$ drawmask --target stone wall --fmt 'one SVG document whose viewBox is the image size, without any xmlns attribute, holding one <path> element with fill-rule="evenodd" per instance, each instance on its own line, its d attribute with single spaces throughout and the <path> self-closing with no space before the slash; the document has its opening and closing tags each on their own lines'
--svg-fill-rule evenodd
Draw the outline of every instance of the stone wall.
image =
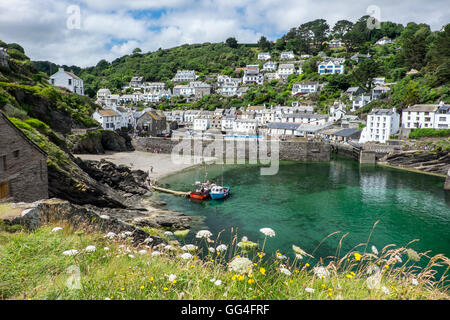
<svg viewBox="0 0 450 320">
<path fill-rule="evenodd" d="M 225 153 L 225 158 L 246 159 L 250 158 L 255 159 L 253 154 L 256 152 L 263 154 L 258 156 L 260 160 L 274 159 L 274 155 L 271 154 L 272 150 L 272 145 L 270 141 L 263 140 L 258 143 L 254 140 L 250 141 L 218 140 L 211 141 L 203 140 L 200 144 L 196 144 L 197 140 L 192 139 L 178 140 L 150 137 L 139 137 L 132 141 L 134 148 L 139 151 L 154 152 L 155 148 L 161 153 L 171 153 L 174 149 L 179 150 L 183 148 L 190 151 L 190 155 L 195 155 L 207 157 L 212 157 L 217 156 L 216 151 L 220 150 Z M 329 144 L 320 142 L 300 141 L 279 141 L 279 160 L 300 161 L 330 161 L 330 148 Z M 277 146 L 273 145 L 274 149 Z"/>
<path fill-rule="evenodd" d="M 0 184 L 4 183 L 8 184 L 10 200 L 25 202 L 32 202 L 41 199 L 48 198 L 48 175 L 46 159 L 46 155 L 42 152 L 31 142 L 11 123 L 6 118 L 0 114 Z"/>
</svg>

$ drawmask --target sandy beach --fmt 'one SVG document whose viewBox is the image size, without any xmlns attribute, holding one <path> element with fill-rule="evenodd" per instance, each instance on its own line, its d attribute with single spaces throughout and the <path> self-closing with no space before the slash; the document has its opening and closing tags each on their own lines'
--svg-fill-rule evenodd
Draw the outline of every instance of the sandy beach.
<svg viewBox="0 0 450 320">
<path fill-rule="evenodd" d="M 133 170 L 142 170 L 150 173 L 150 178 L 158 180 L 164 177 L 175 173 L 190 167 L 196 166 L 201 163 L 201 159 L 192 157 L 183 157 L 174 162 L 171 154 L 165 154 L 151 153 L 139 151 L 133 151 L 131 152 L 107 152 L 104 154 L 93 155 L 95 154 L 76 154 L 75 157 L 79 157 L 83 160 L 93 160 L 100 161 L 102 158 L 117 165 L 124 165 L 128 166 Z M 206 158 L 205 161 L 209 162 L 214 160 L 214 158 Z M 152 172 L 149 171 L 152 166 L 153 168 Z"/>
</svg>

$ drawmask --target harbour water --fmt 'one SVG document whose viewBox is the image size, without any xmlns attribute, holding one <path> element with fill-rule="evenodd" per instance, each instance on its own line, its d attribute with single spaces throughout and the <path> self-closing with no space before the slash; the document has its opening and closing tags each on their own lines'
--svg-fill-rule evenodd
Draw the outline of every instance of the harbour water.
<svg viewBox="0 0 450 320">
<path fill-rule="evenodd" d="M 317 257 L 335 256 L 339 241 L 344 234 L 348 233 L 343 242 L 341 252 L 347 252 L 360 243 L 366 242 L 375 222 L 380 220 L 371 237 L 369 248 L 374 244 L 380 251 L 385 245 L 394 244 L 398 247 L 406 246 L 411 240 L 419 239 L 409 246 L 419 252 L 431 250 L 430 255 L 441 253 L 450 256 L 450 193 L 443 190 L 444 179 L 437 177 L 370 165 L 361 165 L 348 159 L 335 159 L 330 162 L 314 163 L 282 162 L 277 175 L 269 176 L 260 176 L 260 167 L 256 165 L 211 165 L 207 167 L 207 179 L 231 187 L 231 197 L 223 201 L 210 200 L 199 203 L 178 197 L 159 194 L 159 199 L 167 202 L 167 209 L 183 212 L 189 215 L 204 217 L 204 225 L 196 228 L 206 228 L 216 235 L 222 231 L 221 239 L 225 244 L 229 240 L 231 228 L 238 229 L 238 237 L 246 236 L 252 241 L 262 243 L 264 236 L 258 229 L 269 226 L 276 232 L 276 236 L 267 240 L 266 251 L 273 253 L 277 250 L 289 256 L 293 256 L 292 245 L 297 245 Z M 159 184 L 175 190 L 189 191 L 195 181 L 204 179 L 205 168 L 197 168 L 179 173 L 162 180 Z M 337 231 L 341 232 L 325 240 L 317 249 L 320 242 L 330 234 Z"/>
</svg>

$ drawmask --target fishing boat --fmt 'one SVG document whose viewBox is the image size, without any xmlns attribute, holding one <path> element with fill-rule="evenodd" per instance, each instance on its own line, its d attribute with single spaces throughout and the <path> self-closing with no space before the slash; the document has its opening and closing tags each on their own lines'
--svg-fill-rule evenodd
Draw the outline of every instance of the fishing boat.
<svg viewBox="0 0 450 320">
<path fill-rule="evenodd" d="M 210 197 L 210 185 L 205 183 L 204 184 L 200 184 L 199 187 L 192 191 L 191 191 L 189 195 L 191 199 L 202 200 L 206 199 Z"/>
<path fill-rule="evenodd" d="M 226 198 L 229 194 L 230 190 L 230 187 L 224 186 L 213 185 L 209 193 L 211 198 L 215 200 L 222 199 Z"/>
</svg>

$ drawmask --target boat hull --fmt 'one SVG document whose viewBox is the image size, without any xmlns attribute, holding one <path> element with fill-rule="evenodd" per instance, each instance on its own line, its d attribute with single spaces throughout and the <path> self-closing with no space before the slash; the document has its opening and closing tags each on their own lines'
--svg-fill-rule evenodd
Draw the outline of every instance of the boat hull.
<svg viewBox="0 0 450 320">
<path fill-rule="evenodd" d="M 191 199 L 202 200 L 209 198 L 210 196 L 209 192 L 200 193 L 198 192 L 192 192 L 191 191 L 190 196 Z"/>
<path fill-rule="evenodd" d="M 211 192 L 210 195 L 211 199 L 218 200 L 218 199 L 222 199 L 226 198 L 229 194 L 230 188 L 225 188 L 224 186 L 224 192 L 216 193 Z"/>
</svg>

